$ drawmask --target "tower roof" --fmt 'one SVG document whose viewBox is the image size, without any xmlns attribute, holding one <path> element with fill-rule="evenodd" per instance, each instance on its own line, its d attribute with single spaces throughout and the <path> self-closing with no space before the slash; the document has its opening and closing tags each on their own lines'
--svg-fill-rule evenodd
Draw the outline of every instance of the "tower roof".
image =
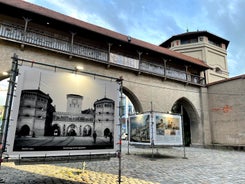
<svg viewBox="0 0 245 184">
<path fill-rule="evenodd" d="M 46 98 L 47 99 L 52 103 L 53 100 L 52 99 L 49 95 L 50 94 L 46 94 L 42 91 L 37 89 L 25 89 L 27 90 L 22 90 L 22 92 L 20 93 L 25 94 L 30 94 L 30 93 L 34 95 L 41 96 L 42 98 Z"/>
<path fill-rule="evenodd" d="M 176 35 L 173 36 L 159 45 L 159 46 L 166 47 L 166 48 L 170 45 L 172 41 L 182 39 L 184 38 L 185 39 L 201 36 L 206 36 L 212 40 L 215 41 L 220 42 L 225 44 L 226 48 L 228 47 L 229 43 L 229 41 L 216 35 L 211 33 L 207 31 L 196 31 L 192 32 L 188 32 Z"/>
<path fill-rule="evenodd" d="M 101 98 L 103 99 L 96 100 L 94 103 L 94 105 L 102 103 L 114 103 L 114 100 L 107 98 Z"/>
<path fill-rule="evenodd" d="M 67 98 L 71 97 L 72 98 L 82 98 L 83 100 L 83 96 L 75 94 L 67 94 Z"/>
</svg>

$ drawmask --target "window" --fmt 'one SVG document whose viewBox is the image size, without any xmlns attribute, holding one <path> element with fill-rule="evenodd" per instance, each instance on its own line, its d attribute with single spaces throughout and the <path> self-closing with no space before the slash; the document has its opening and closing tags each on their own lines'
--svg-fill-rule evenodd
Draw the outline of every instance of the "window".
<svg viewBox="0 0 245 184">
<path fill-rule="evenodd" d="M 107 104 L 106 102 L 105 107 L 111 107 L 113 105 L 109 104 Z"/>
<path fill-rule="evenodd" d="M 209 43 L 216 46 L 221 47 L 221 44 L 217 42 L 210 40 L 209 39 Z"/>
<path fill-rule="evenodd" d="M 198 39 L 196 38 L 192 38 L 190 39 L 183 39 L 181 40 L 181 44 L 187 44 L 194 43 L 198 42 Z"/>
<path fill-rule="evenodd" d="M 216 67 L 215 70 L 216 73 L 222 74 L 222 70 L 218 67 Z"/>
</svg>

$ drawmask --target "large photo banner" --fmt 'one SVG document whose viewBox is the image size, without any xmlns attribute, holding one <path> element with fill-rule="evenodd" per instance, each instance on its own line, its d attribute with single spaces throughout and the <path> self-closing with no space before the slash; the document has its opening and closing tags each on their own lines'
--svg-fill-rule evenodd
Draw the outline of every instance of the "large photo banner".
<svg viewBox="0 0 245 184">
<path fill-rule="evenodd" d="M 20 66 L 17 87 L 12 110 L 11 119 L 7 140 L 7 154 L 11 155 L 26 156 L 53 155 L 51 156 L 68 155 L 80 155 L 98 153 L 107 153 L 116 151 L 116 142 L 118 142 L 118 134 L 116 126 L 118 119 L 119 90 L 120 86 L 117 82 L 110 79 L 94 76 L 82 74 L 64 72 L 64 70 L 58 71 L 44 69 L 26 66 Z"/>
<path fill-rule="evenodd" d="M 183 145 L 182 132 L 182 127 L 181 116 L 179 115 L 168 114 L 162 113 L 153 113 L 154 119 L 154 125 L 155 123 L 154 130 L 154 144 L 157 145 Z"/>
</svg>

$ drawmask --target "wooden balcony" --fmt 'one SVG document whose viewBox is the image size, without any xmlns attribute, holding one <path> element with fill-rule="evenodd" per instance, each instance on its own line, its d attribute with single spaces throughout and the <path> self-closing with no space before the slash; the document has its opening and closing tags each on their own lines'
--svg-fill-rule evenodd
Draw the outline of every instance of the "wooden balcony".
<svg viewBox="0 0 245 184">
<path fill-rule="evenodd" d="M 100 49 L 80 43 L 76 42 L 71 42 L 69 37 L 52 33 L 46 31 L 30 28 L 26 31 L 24 31 L 24 26 L 13 24 L 0 23 L 0 38 L 5 40 L 20 43 L 23 48 L 25 44 L 28 45 L 61 53 L 86 59 L 119 67 L 126 68 L 130 70 L 139 71 L 139 73 L 145 73 L 164 78 L 165 80 L 168 79 L 175 80 L 189 84 L 201 86 L 205 85 L 205 78 L 197 75 L 189 74 L 185 71 L 179 70 L 172 67 L 161 65 L 155 64 L 151 62 L 147 61 L 140 61 L 136 59 L 113 53 L 109 53 L 109 51 Z"/>
</svg>

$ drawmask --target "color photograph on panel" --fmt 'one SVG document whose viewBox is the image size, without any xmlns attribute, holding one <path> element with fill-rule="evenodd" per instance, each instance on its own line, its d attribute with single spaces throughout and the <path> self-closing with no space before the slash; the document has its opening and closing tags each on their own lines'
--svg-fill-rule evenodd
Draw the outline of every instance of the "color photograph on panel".
<svg viewBox="0 0 245 184">
<path fill-rule="evenodd" d="M 146 114 L 142 114 L 131 116 L 129 117 L 130 135 L 130 140 L 129 138 L 130 143 L 150 144 L 150 121 L 150 114 L 148 113 Z"/>
<path fill-rule="evenodd" d="M 179 115 L 168 114 L 162 113 L 152 113 L 154 114 L 155 124 L 155 141 L 154 141 L 156 145 L 181 145 L 183 144 L 182 135 L 181 116 Z"/>
</svg>

